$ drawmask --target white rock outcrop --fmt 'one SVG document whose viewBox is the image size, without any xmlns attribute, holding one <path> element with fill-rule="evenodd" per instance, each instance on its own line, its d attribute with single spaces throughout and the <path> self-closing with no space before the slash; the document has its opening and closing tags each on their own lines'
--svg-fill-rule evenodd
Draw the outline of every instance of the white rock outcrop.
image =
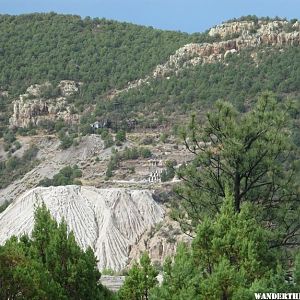
<svg viewBox="0 0 300 300">
<path fill-rule="evenodd" d="M 60 119 L 64 120 L 67 123 L 76 123 L 79 119 L 79 115 L 74 113 L 74 106 L 68 102 L 67 98 L 79 92 L 79 90 L 81 83 L 68 80 L 63 80 L 54 88 L 51 83 L 47 82 L 43 84 L 36 84 L 28 87 L 25 94 L 20 95 L 19 98 L 13 101 L 13 113 L 9 121 L 10 123 L 10 127 L 15 128 L 21 127 L 26 128 L 32 125 L 37 126 L 50 121 L 54 122 Z M 42 95 L 48 89 L 56 90 L 57 95 L 49 96 Z"/>
<path fill-rule="evenodd" d="M 300 46 L 300 25 L 299 20 L 293 24 L 286 21 L 275 21 L 259 20 L 257 23 L 253 21 L 246 21 L 228 22 L 211 28 L 208 33 L 211 37 L 218 36 L 223 40 L 210 43 L 193 43 L 187 44 L 177 50 L 165 63 L 157 65 L 151 74 L 141 79 L 135 81 L 129 82 L 126 88 L 119 90 L 113 90 L 108 96 L 109 100 L 122 93 L 139 87 L 145 84 L 150 84 L 151 80 L 164 77 L 168 79 L 169 75 L 176 74 L 182 70 L 199 65 L 215 63 L 216 62 L 224 62 L 224 58 L 229 54 L 237 54 L 244 49 L 253 49 L 254 53 L 258 51 L 260 46 L 270 46 L 278 49 L 282 49 L 286 46 Z"/>
<path fill-rule="evenodd" d="M 74 231 L 76 239 L 80 246 L 84 249 L 91 246 L 99 260 L 98 265 L 99 269 L 110 268 L 117 271 L 123 269 L 127 264 L 130 247 L 137 243 L 139 239 L 145 231 L 155 224 L 162 221 L 164 216 L 164 209 L 153 200 L 152 192 L 148 190 L 108 189 L 98 189 L 93 187 L 72 185 L 74 186 L 47 187 L 49 188 L 40 187 L 30 190 L 18 197 L 4 212 L 0 214 L 0 244 L 2 244 L 9 238 L 14 235 L 19 236 L 25 233 L 30 234 L 33 228 L 34 222 L 34 207 L 43 201 L 49 209 L 54 218 L 59 221 L 63 218 L 66 220 L 69 229 Z"/>
</svg>

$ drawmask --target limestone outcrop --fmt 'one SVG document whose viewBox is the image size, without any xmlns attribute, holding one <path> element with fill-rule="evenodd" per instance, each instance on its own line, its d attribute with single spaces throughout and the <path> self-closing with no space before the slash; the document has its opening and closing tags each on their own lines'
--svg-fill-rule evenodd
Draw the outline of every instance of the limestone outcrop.
<svg viewBox="0 0 300 300">
<path fill-rule="evenodd" d="M 76 94 L 79 90 L 80 84 L 69 80 L 64 80 L 59 83 L 57 87 L 53 87 L 49 82 L 39 85 L 33 85 L 27 88 L 26 93 L 18 97 L 20 98 L 13 102 L 13 114 L 10 120 L 10 127 L 21 127 L 26 128 L 32 125 L 42 125 L 43 122 L 52 121 L 58 121 L 56 120 L 61 119 L 68 123 L 73 123 L 79 121 L 79 116 L 72 112 L 73 108 L 67 101 L 67 97 Z"/>
<path fill-rule="evenodd" d="M 184 68 L 194 66 L 199 64 L 212 63 L 218 61 L 222 61 L 229 53 L 233 54 L 247 48 L 254 49 L 260 46 L 269 46 L 281 48 L 287 45 L 300 45 L 300 26 L 299 22 L 295 22 L 292 26 L 288 21 L 275 21 L 271 22 L 263 21 L 258 21 L 258 23 L 252 22 L 236 22 L 226 23 L 212 28 L 209 32 L 209 36 L 218 36 L 222 38 L 222 41 L 211 43 L 206 43 L 200 44 L 194 43 L 188 44 L 177 50 L 169 59 L 165 64 L 159 65 L 155 69 L 152 78 L 168 76 L 168 74 L 176 72 Z"/>
<path fill-rule="evenodd" d="M 33 216 L 34 210 L 34 206 L 39 204 L 43 201 L 49 209 L 52 214 L 59 222 L 63 217 L 66 221 L 69 229 L 74 231 L 75 237 L 80 246 L 84 249 L 91 246 L 99 260 L 98 265 L 99 269 L 110 268 L 117 271 L 125 267 L 127 263 L 130 248 L 135 244 L 146 230 L 155 224 L 162 221 L 164 216 L 164 209 L 158 204 L 153 199 L 151 191 L 147 190 L 112 189 L 98 189 L 86 186 L 62 186 L 45 188 L 39 187 L 28 191 L 16 199 L 4 212 L 0 214 L 0 244 L 2 244 L 9 238 L 14 235 L 19 236 L 25 233 L 30 234 L 33 228 L 34 221 Z"/>
<path fill-rule="evenodd" d="M 293 24 L 286 21 L 276 21 L 258 20 L 257 22 L 251 21 L 228 22 L 211 28 L 208 34 L 213 37 L 216 36 L 222 39 L 220 41 L 212 43 L 193 43 L 187 44 L 180 48 L 164 63 L 156 66 L 152 73 L 145 77 L 128 83 L 127 87 L 121 90 L 113 90 L 108 96 L 109 100 L 120 94 L 139 87 L 145 84 L 150 84 L 153 79 L 164 77 L 168 79 L 171 74 L 176 74 L 182 70 L 196 65 L 213 63 L 224 60 L 228 54 L 237 54 L 242 50 L 248 48 L 253 50 L 252 57 L 256 55 L 259 46 L 271 46 L 275 49 L 280 49 L 288 45 L 296 46 L 300 44 L 300 25 L 299 20 Z"/>
<path fill-rule="evenodd" d="M 209 34 L 210 36 L 214 36 L 218 35 L 223 39 L 233 36 L 233 35 L 242 36 L 256 35 L 257 36 L 268 36 L 274 34 L 286 34 L 290 31 L 299 32 L 300 27 L 300 23 L 298 21 L 293 24 L 287 21 L 282 21 L 280 20 L 276 21 L 258 20 L 257 22 L 251 21 L 245 21 L 227 22 L 216 26 L 210 29 Z"/>
</svg>

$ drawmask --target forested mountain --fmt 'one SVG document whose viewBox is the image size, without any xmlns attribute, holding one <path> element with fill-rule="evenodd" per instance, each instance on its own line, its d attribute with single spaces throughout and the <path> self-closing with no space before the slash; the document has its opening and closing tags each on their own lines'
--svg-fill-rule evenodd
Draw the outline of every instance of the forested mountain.
<svg viewBox="0 0 300 300">
<path fill-rule="evenodd" d="M 151 85 L 146 85 L 139 89 L 132 89 L 128 92 L 120 95 L 115 99 L 121 103 L 120 109 L 133 114 L 139 112 L 148 113 L 150 106 L 153 111 L 158 112 L 158 117 L 168 116 L 171 117 L 178 114 L 185 115 L 195 111 L 204 110 L 210 107 L 217 99 L 223 99 L 234 103 L 242 112 L 246 109 L 250 101 L 255 99 L 257 95 L 267 90 L 272 91 L 285 98 L 288 94 L 292 97 L 299 95 L 300 89 L 300 47 L 288 47 L 283 52 L 271 51 L 259 51 L 256 62 L 251 56 L 252 52 L 249 50 L 245 50 L 238 56 L 232 55 L 227 57 L 225 63 L 221 62 L 210 64 L 199 65 L 191 69 L 186 69 L 165 79 L 158 79 L 153 81 Z M 99 111 L 114 111 L 115 107 L 104 102 L 98 103 Z"/>
<path fill-rule="evenodd" d="M 1 89 L 7 89 L 15 95 L 25 91 L 30 84 L 42 83 L 47 80 L 56 81 L 67 79 L 79 81 L 87 83 L 85 93 L 86 99 L 114 88 L 121 88 L 128 82 L 145 76 L 158 64 L 163 62 L 177 49 L 187 43 L 192 42 L 210 41 L 209 37 L 204 34 L 189 35 L 184 33 L 158 30 L 141 26 L 102 19 L 81 18 L 80 16 L 51 14 L 33 14 L 17 16 L 0 15 L 0 22 L 0 66 L 1 72 L 0 83 Z"/>
<path fill-rule="evenodd" d="M 154 127 L 163 124 L 174 124 L 179 115 L 184 118 L 194 111 L 204 111 L 219 99 L 231 101 L 241 111 L 245 111 L 252 101 L 262 92 L 267 90 L 275 92 L 281 97 L 294 97 L 299 94 L 300 78 L 299 22 L 295 20 L 288 21 L 277 19 L 250 17 L 236 19 L 204 33 L 189 34 L 162 30 L 102 19 L 81 18 L 78 16 L 50 13 L 15 16 L 0 15 L 0 106 L 2 111 L 1 120 L 3 133 L 13 110 L 12 102 L 32 84 L 42 84 L 49 81 L 53 87 L 46 98 L 58 96 L 55 86 L 62 80 L 72 80 L 80 84 L 80 91 L 68 100 L 72 113 L 77 113 L 84 132 L 89 124 L 100 119 L 124 120 L 135 117 L 142 127 Z"/>
<path fill-rule="evenodd" d="M 300 284 L 299 222 L 300 132 L 300 22 L 296 20 L 261 18 L 251 16 L 234 19 L 216 26 L 204 33 L 191 34 L 161 30 L 103 19 L 48 13 L 13 16 L 0 14 L 0 219 L 6 226 L 0 239 L 6 245 L 0 245 L 0 298 L 45 299 L 164 299 L 168 300 L 195 299 L 253 299 L 253 292 L 298 292 Z M 126 266 L 124 286 L 113 296 L 99 283 L 100 275 L 96 265 L 111 274 Z M 22 213 L 28 236 L 17 238 L 11 235 L 21 233 Z M 44 199 L 50 199 L 41 209 L 37 208 L 33 226 L 33 209 Z M 161 285 L 156 278 L 159 271 L 164 277 Z M 68 223 L 75 233 L 67 231 Z M 88 230 L 80 230 L 82 224 Z M 89 244 L 82 243 L 88 237 Z"/>
</svg>

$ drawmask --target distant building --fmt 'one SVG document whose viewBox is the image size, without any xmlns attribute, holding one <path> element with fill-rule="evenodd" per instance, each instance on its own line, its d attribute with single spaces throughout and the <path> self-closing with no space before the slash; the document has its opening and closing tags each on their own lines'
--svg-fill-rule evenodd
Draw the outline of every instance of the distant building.
<svg viewBox="0 0 300 300">
<path fill-rule="evenodd" d="M 161 176 L 162 170 L 158 170 L 158 169 L 150 173 L 149 177 L 148 178 L 148 182 L 151 183 L 156 183 L 161 182 Z"/>
<path fill-rule="evenodd" d="M 111 121 L 108 119 L 104 119 L 104 120 L 93 122 L 95 123 L 90 124 L 91 128 L 95 130 L 95 129 L 104 128 L 110 128 L 111 126 Z"/>
</svg>

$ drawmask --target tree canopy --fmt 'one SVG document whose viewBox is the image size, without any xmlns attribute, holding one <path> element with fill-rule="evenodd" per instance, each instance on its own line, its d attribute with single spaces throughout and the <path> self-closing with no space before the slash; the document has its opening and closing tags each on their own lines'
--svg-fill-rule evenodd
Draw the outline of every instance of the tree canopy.
<svg viewBox="0 0 300 300">
<path fill-rule="evenodd" d="M 256 210 L 254 203 L 242 203 L 239 214 L 235 209 L 234 197 L 227 191 L 219 213 L 214 218 L 206 217 L 198 227 L 191 247 L 181 244 L 178 248 L 174 260 L 169 259 L 165 261 L 162 286 L 152 289 L 151 299 L 179 300 L 184 299 L 204 299 L 213 300 L 220 299 L 224 300 L 231 299 L 253 299 L 255 292 L 271 291 L 276 292 L 296 291 L 300 288 L 297 282 L 287 281 L 280 263 L 281 252 L 277 249 L 269 250 L 268 243 L 269 230 L 259 225 L 255 217 Z M 298 259 L 293 270 L 298 273 L 299 263 Z"/>
<path fill-rule="evenodd" d="M 146 252 L 141 256 L 139 264 L 135 262 L 129 271 L 127 276 L 123 285 L 118 293 L 119 300 L 148 300 L 150 296 L 150 292 L 153 287 L 158 283 L 156 276 L 158 275 L 158 271 L 152 266 L 151 261 L 148 254 Z"/>
<path fill-rule="evenodd" d="M 183 211 L 179 209 L 178 219 L 182 221 L 186 213 L 191 222 L 185 224 L 186 229 L 193 230 L 199 223 L 204 215 L 212 216 L 219 211 L 222 202 L 225 196 L 225 187 L 229 187 L 233 194 L 235 211 L 239 212 L 242 203 L 246 201 L 256 204 L 261 221 L 278 230 L 279 237 L 277 243 L 289 244 L 298 243 L 299 224 L 297 215 L 299 214 L 299 185 L 297 181 L 298 170 L 295 163 L 298 156 L 298 150 L 291 140 L 291 133 L 289 125 L 290 119 L 290 106 L 279 102 L 270 94 L 264 94 L 257 102 L 254 108 L 241 115 L 231 104 L 221 101 L 217 103 L 215 111 L 208 113 L 205 124 L 198 123 L 194 115 L 187 129 L 181 133 L 186 146 L 194 155 L 194 161 L 181 168 L 178 174 L 184 183 L 176 189 L 180 200 L 179 205 Z"/>
<path fill-rule="evenodd" d="M 68 231 L 66 223 L 63 221 L 59 224 L 52 218 L 44 203 L 42 206 L 36 208 L 34 217 L 35 221 L 31 239 L 26 235 L 19 238 L 13 237 L 8 240 L 4 246 L 0 246 L 0 299 L 51 299 L 55 300 L 60 299 L 112 299 L 112 294 L 101 285 L 99 281 L 101 275 L 97 267 L 97 261 L 91 248 L 84 251 L 78 246 L 73 233 Z"/>
</svg>

